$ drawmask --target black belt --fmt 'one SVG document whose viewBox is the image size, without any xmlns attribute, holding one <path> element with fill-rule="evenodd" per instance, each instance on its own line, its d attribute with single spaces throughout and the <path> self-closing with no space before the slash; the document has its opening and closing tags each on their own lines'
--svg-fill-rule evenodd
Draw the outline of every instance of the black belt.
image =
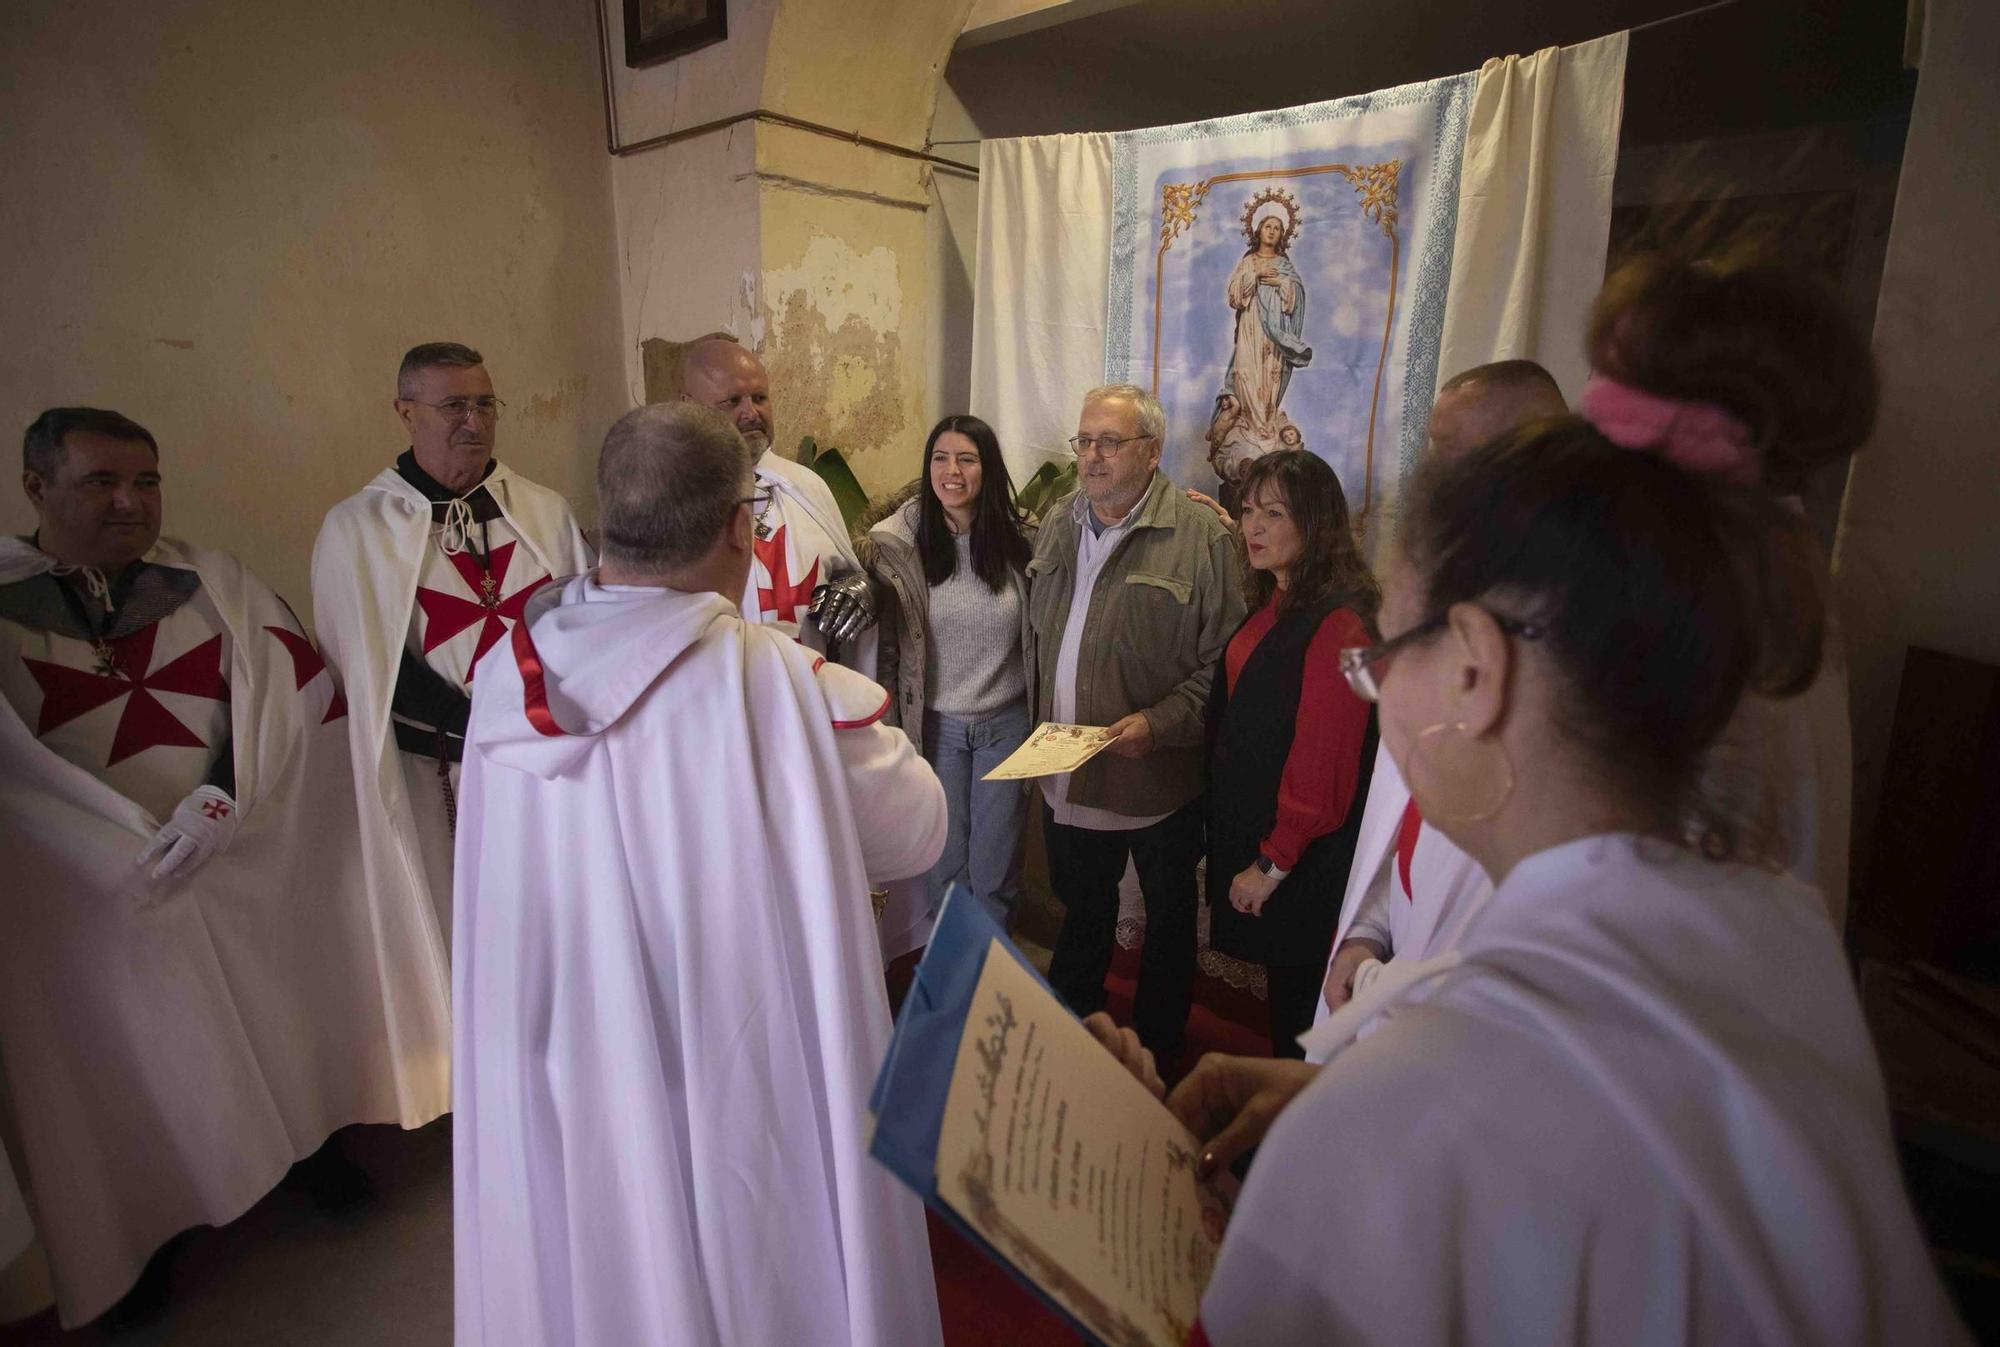
<svg viewBox="0 0 2000 1347">
<path fill-rule="evenodd" d="M 402 751 L 422 756 L 446 763 L 458 763 L 462 761 L 464 740 L 461 736 L 427 727 L 392 720 L 397 747 Z"/>
</svg>

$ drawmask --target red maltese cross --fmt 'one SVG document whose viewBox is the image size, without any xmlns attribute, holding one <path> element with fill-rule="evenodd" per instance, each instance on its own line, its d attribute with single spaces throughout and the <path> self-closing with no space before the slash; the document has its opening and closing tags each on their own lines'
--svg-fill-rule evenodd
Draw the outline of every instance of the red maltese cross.
<svg viewBox="0 0 2000 1347">
<path fill-rule="evenodd" d="M 775 614 L 779 621 L 796 622 L 800 607 L 809 607 L 812 593 L 816 587 L 819 562 L 816 557 L 803 579 L 796 586 L 790 582 L 786 542 L 787 526 L 780 526 L 769 539 L 752 539 L 755 557 L 764 567 L 771 580 L 770 587 L 758 586 L 759 611 Z"/>
<path fill-rule="evenodd" d="M 88 712 L 122 697 L 128 698 L 119 719 L 106 766 L 111 766 L 155 746 L 201 748 L 207 745 L 152 694 L 169 692 L 227 702 L 230 691 L 221 669 L 222 636 L 218 634 L 154 671 L 151 664 L 158 627 L 155 623 L 123 637 L 104 642 L 114 654 L 113 667 L 124 672 L 138 671 L 134 677 L 115 676 L 24 657 L 24 661 L 44 695 L 36 732 L 39 737 Z"/>
<path fill-rule="evenodd" d="M 509 629 L 508 624 L 519 620 L 528 599 L 549 579 L 545 576 L 503 600 L 499 597 L 517 543 L 511 542 L 493 549 L 489 555 L 490 573 L 467 551 L 448 556 L 472 598 L 419 587 L 416 597 L 426 617 L 422 649 L 426 655 L 476 623 L 483 623 L 471 663 L 475 664 Z"/>
<path fill-rule="evenodd" d="M 310 640 L 301 634 L 279 625 L 267 625 L 265 629 L 283 645 L 293 660 L 295 677 L 295 691 L 301 691 L 327 667 L 324 658 Z M 336 687 L 320 723 L 326 725 L 348 713 L 344 693 Z"/>
<path fill-rule="evenodd" d="M 227 817 L 232 812 L 230 806 L 221 802 L 212 800 L 203 802 L 201 809 L 203 815 L 214 820 L 219 820 Z"/>
</svg>

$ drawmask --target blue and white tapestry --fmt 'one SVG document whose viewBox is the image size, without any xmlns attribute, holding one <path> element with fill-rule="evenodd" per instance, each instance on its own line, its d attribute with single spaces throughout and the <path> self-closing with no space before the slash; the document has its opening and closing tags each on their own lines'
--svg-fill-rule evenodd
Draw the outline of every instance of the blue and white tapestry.
<svg viewBox="0 0 2000 1347">
<path fill-rule="evenodd" d="M 1477 75 L 1470 74 L 1317 104 L 1117 135 L 1112 159 L 1113 223 L 1105 345 L 1106 380 L 1154 389 L 1169 416 L 1161 466 L 1175 482 L 1221 493 L 1233 505 L 1230 480 L 1248 460 L 1280 448 L 1307 448 L 1335 466 L 1357 521 L 1363 528 L 1421 452 L 1435 380 L 1456 222 L 1460 158 Z"/>
</svg>

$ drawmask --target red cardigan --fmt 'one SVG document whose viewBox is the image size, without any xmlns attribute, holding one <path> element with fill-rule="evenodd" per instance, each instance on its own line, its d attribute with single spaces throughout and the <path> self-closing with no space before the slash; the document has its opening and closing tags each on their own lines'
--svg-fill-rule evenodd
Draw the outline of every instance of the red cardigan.
<svg viewBox="0 0 2000 1347">
<path fill-rule="evenodd" d="M 1341 827 L 1356 796 L 1370 707 L 1353 693 L 1339 667 L 1340 650 L 1371 643 L 1363 620 L 1351 609 L 1342 608 L 1327 614 L 1307 650 L 1294 738 L 1281 776 L 1274 827 L 1261 844 L 1261 853 L 1281 869 L 1293 869 L 1310 842 Z M 1248 619 L 1226 648 L 1225 671 L 1231 693 L 1246 661 L 1277 620 L 1275 598 Z"/>
</svg>

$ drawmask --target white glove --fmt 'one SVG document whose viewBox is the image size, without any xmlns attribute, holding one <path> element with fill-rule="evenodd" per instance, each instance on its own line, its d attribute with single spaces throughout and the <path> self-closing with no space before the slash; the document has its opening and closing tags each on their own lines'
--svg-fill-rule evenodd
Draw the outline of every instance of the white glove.
<svg viewBox="0 0 2000 1347">
<path fill-rule="evenodd" d="M 158 859 L 151 873 L 154 879 L 167 879 L 191 874 L 215 854 L 227 850 L 240 824 L 240 811 L 235 801 L 217 786 L 202 785 L 185 797 L 168 821 L 135 860 L 140 867 Z"/>
</svg>

